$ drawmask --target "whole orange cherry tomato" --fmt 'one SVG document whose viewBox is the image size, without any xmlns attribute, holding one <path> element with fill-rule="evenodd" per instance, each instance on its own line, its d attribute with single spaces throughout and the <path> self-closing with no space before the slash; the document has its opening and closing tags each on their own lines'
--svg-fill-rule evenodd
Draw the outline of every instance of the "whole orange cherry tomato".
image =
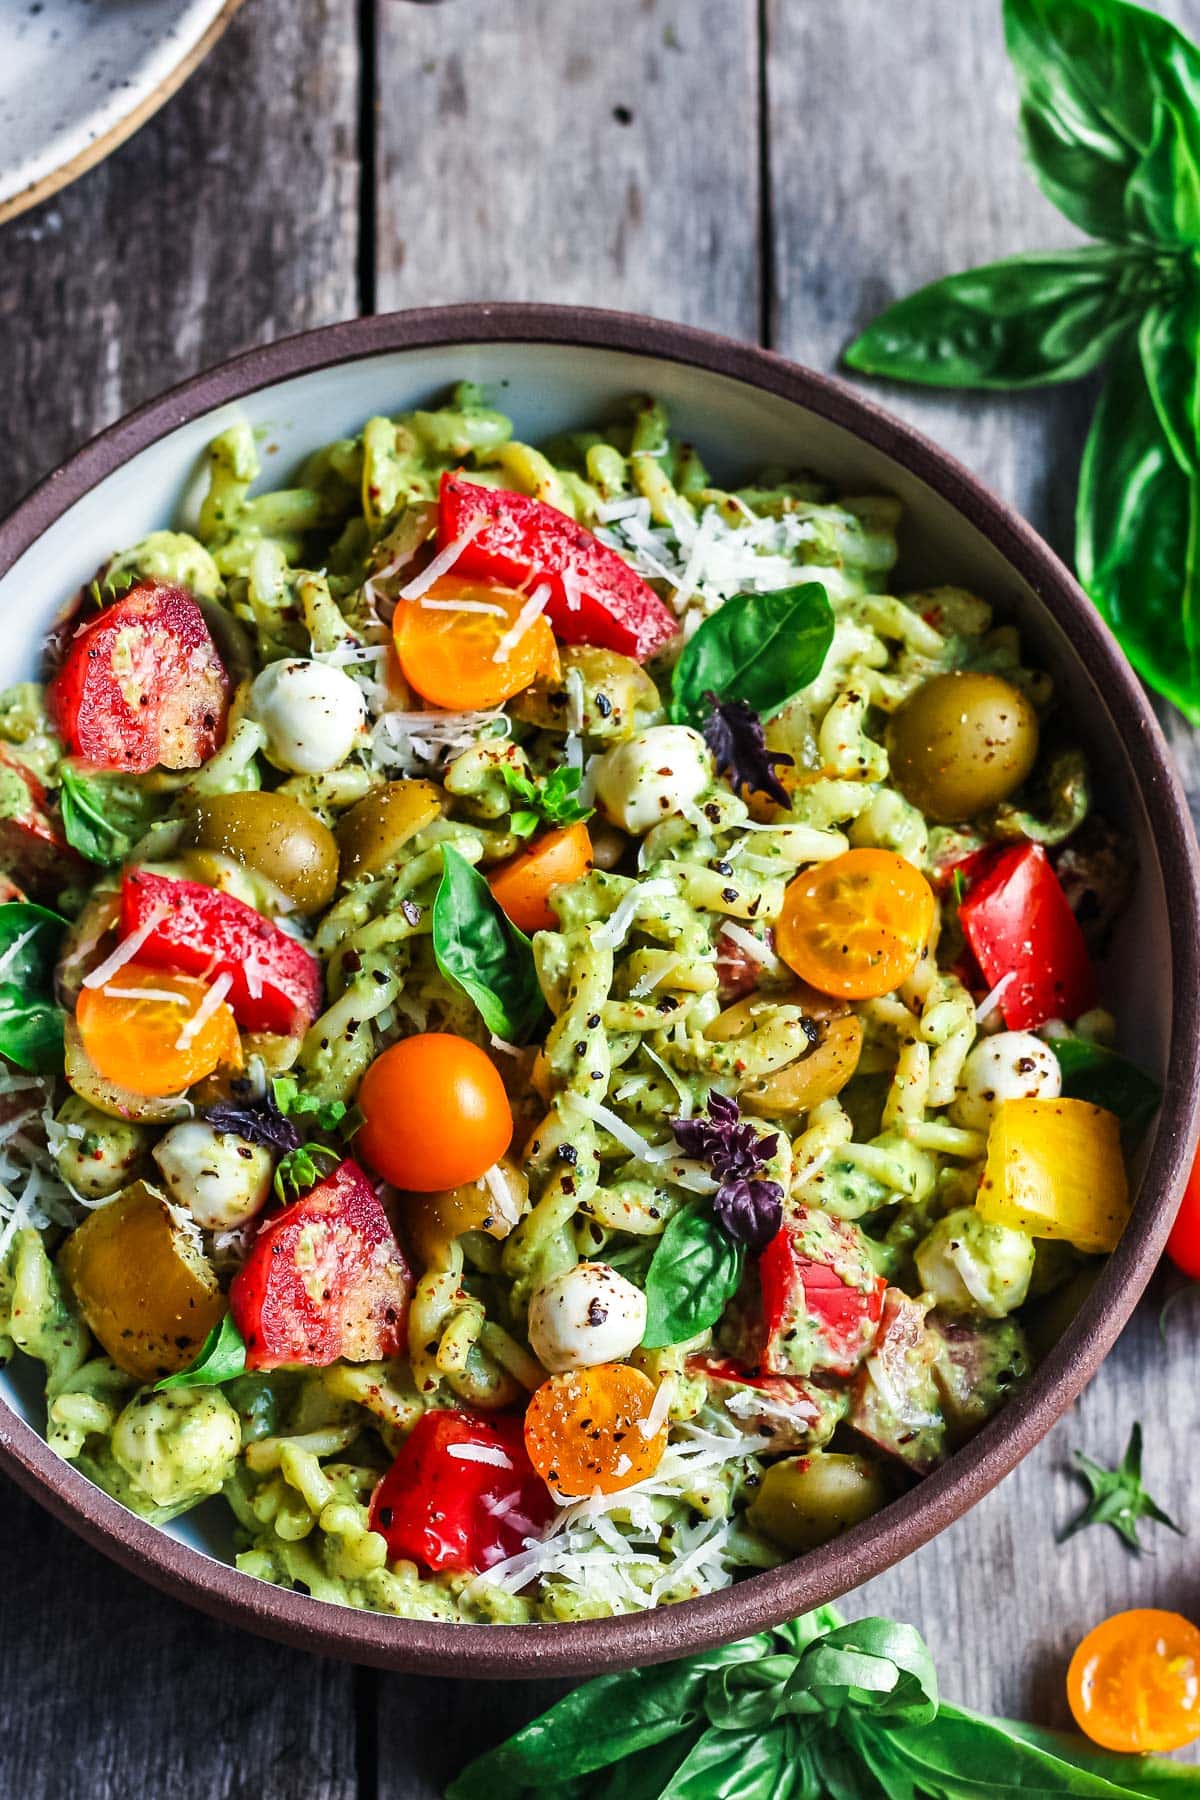
<svg viewBox="0 0 1200 1800">
<path fill-rule="evenodd" d="M 223 1001 L 196 1032 L 188 1027 L 209 993 L 208 984 L 197 978 L 130 962 L 103 987 L 81 990 L 76 1007 L 76 1022 L 84 1052 L 95 1069 L 108 1080 L 132 1092 L 151 1098 L 181 1093 L 223 1064 L 242 1067 L 241 1042 L 231 1008 Z"/>
<path fill-rule="evenodd" d="M 530 1459 L 549 1486 L 564 1496 L 584 1496 L 596 1490 L 606 1493 L 618 1492 L 650 1476 L 659 1464 L 667 1444 L 668 1428 L 665 1422 L 649 1437 L 642 1428 L 650 1418 L 657 1389 L 648 1376 L 625 1364 L 610 1363 L 585 1367 L 552 1377 L 534 1392 L 525 1413 L 525 1440 Z"/>
<path fill-rule="evenodd" d="M 592 866 L 592 846 L 586 826 L 580 822 L 567 827 L 548 831 L 534 841 L 528 849 L 497 868 L 488 878 L 493 895 L 509 919 L 523 932 L 557 929 L 559 921 L 547 902 L 551 890 L 582 878 Z"/>
<path fill-rule="evenodd" d="M 1068 1700 L 1077 1725 L 1090 1739 L 1107 1749 L 1125 1752 L 1173 1751 L 1200 1739 L 1200 1631 L 1183 1616 L 1164 1610 L 1140 1609 L 1118 1613 L 1094 1628 L 1081 1642 L 1072 1658 L 1067 1677 Z"/>
<path fill-rule="evenodd" d="M 935 896 L 923 875 L 906 859 L 888 850 L 853 849 L 796 877 L 786 891 L 782 914 L 775 928 L 776 951 L 793 970 L 820 992 L 851 999 L 878 997 L 893 990 L 913 973 L 934 922 Z"/>
<path fill-rule="evenodd" d="M 1200 1155 L 1192 1167 L 1177 1216 L 1166 1246 L 1167 1254 L 1179 1269 L 1192 1279 L 1200 1281 Z"/>
<path fill-rule="evenodd" d="M 508 1151 L 514 1128 L 510 1105 L 500 1075 L 488 1056 L 471 1041 L 444 1033 L 425 1033 L 400 1041 L 383 1052 L 367 1069 L 356 1096 L 364 1120 L 355 1137 L 355 1153 L 394 1186 L 419 1192 L 439 1192 L 476 1180 Z"/>
<path fill-rule="evenodd" d="M 400 601 L 393 618 L 393 633 L 401 671 L 414 690 L 436 706 L 451 710 L 481 709 L 498 705 L 531 684 L 538 675 L 557 675 L 559 665 L 553 632 L 545 615 L 538 615 L 513 643 L 508 638 L 530 596 L 515 590 L 485 583 L 466 583 L 448 575 L 437 580 L 420 600 Z"/>
</svg>

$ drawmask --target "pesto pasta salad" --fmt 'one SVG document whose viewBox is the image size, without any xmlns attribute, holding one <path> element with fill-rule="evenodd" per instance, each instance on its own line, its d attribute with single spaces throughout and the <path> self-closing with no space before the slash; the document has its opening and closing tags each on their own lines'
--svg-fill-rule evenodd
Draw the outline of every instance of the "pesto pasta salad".
<svg viewBox="0 0 1200 1800">
<path fill-rule="evenodd" d="M 1087 768 L 1048 679 L 981 596 L 952 587 L 892 593 L 900 505 L 779 468 L 721 487 L 651 399 L 534 449 L 469 385 L 439 408 L 369 422 L 309 457 L 292 486 L 262 492 L 253 433 L 235 424 L 212 442 L 197 516 L 117 552 L 63 614 L 45 674 L 0 695 L 0 1353 L 44 1364 L 48 1443 L 126 1507 L 159 1524 L 220 1495 L 242 1571 L 332 1601 L 423 1619 L 511 1622 L 597 1617 L 694 1597 L 828 1541 L 937 1466 L 1009 1397 L 1061 1331 L 1127 1220 L 1126 1157 L 1156 1106 L 1155 1084 L 1119 1054 L 1096 969 L 1131 874 L 1128 845 L 1091 806 Z"/>
</svg>

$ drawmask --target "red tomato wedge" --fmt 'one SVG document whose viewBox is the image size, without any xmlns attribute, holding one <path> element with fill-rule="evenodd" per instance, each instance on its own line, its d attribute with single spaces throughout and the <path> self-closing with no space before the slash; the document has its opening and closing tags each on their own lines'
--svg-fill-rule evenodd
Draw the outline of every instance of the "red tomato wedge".
<svg viewBox="0 0 1200 1800">
<path fill-rule="evenodd" d="M 154 921 L 136 956 L 139 963 L 202 977 L 211 983 L 218 975 L 229 974 L 231 982 L 226 998 L 242 1030 L 287 1035 L 308 1028 L 321 1005 L 322 981 L 319 961 L 301 944 L 239 899 L 201 884 L 136 869 L 125 873 L 121 893 L 121 937 L 127 937 Z"/>
<path fill-rule="evenodd" d="M 815 1210 L 800 1209 L 767 1245 L 759 1260 L 765 1333 L 762 1367 L 770 1373 L 793 1376 L 820 1373 L 850 1375 L 871 1351 L 882 1313 L 886 1282 L 871 1262 L 864 1238 L 856 1227 Z"/>
<path fill-rule="evenodd" d="M 1200 1157 L 1190 1173 L 1178 1214 L 1167 1242 L 1166 1251 L 1172 1262 L 1186 1275 L 1195 1281 L 1200 1281 Z"/>
<path fill-rule="evenodd" d="M 1009 1029 L 1033 1029 L 1051 1019 L 1074 1020 L 1098 1003 L 1097 978 L 1079 925 L 1042 845 L 1027 843 L 1008 848 L 972 884 L 959 910 L 963 933 L 990 989 L 1005 981 L 997 1003 Z"/>
<path fill-rule="evenodd" d="M 549 1491 L 530 1463 L 523 1440 L 523 1419 L 510 1413 L 482 1417 L 456 1409 L 427 1411 L 418 1421 L 376 1491 L 371 1505 L 370 1526 L 387 1539 L 389 1559 L 414 1561 L 426 1570 L 480 1573 L 521 1550 L 527 1537 L 538 1537 L 557 1509 Z"/>
<path fill-rule="evenodd" d="M 19 889 L 39 899 L 53 899 L 61 889 L 86 878 L 87 865 L 65 839 L 60 822 L 51 809 L 45 788 L 35 774 L 15 757 L 0 749 L 0 869 L 10 876 Z"/>
<path fill-rule="evenodd" d="M 213 754 L 223 739 L 231 683 L 196 600 L 183 588 L 146 581 L 81 626 L 68 642 L 61 668 L 48 689 L 49 707 L 69 751 L 94 766 L 139 774 L 160 766 L 172 769 L 197 768 Z"/>
<path fill-rule="evenodd" d="M 601 646 L 645 662 L 677 634 L 678 622 L 666 606 L 624 559 L 556 508 L 536 499 L 473 483 L 459 475 L 442 475 L 438 516 L 439 551 L 470 533 L 450 573 L 531 590 L 544 581 L 552 589 L 546 612 L 557 638 L 563 643 Z"/>
<path fill-rule="evenodd" d="M 358 1363 L 399 1356 L 405 1348 L 412 1277 L 382 1206 L 367 1176 L 353 1160 L 346 1159 L 308 1194 L 265 1220 L 229 1290 L 231 1314 L 246 1344 L 246 1368 L 264 1370 L 294 1364 L 325 1367 L 341 1359 Z"/>
</svg>

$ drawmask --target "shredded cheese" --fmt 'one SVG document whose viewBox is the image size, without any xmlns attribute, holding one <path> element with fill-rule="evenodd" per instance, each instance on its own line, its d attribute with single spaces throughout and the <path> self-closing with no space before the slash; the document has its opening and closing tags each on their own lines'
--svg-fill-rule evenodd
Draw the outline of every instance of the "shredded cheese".
<svg viewBox="0 0 1200 1800">
<path fill-rule="evenodd" d="M 536 620 L 544 611 L 552 593 L 551 584 L 543 583 L 535 587 L 511 626 L 501 637 L 492 656 L 493 663 L 502 663 L 506 661 Z"/>
<path fill-rule="evenodd" d="M 466 1443 L 458 1443 L 447 1446 L 449 1455 L 463 1461 L 484 1464 L 511 1471 L 514 1465 L 508 1455 L 497 1446 Z"/>
<path fill-rule="evenodd" d="M 597 938 L 606 946 L 616 949 L 622 944 L 638 913 L 646 902 L 655 897 L 662 897 L 674 894 L 674 884 L 670 879 L 656 878 L 639 884 L 623 898 L 609 918 L 596 932 Z"/>
<path fill-rule="evenodd" d="M 644 1162 L 653 1163 L 670 1158 L 676 1152 L 673 1144 L 655 1145 L 619 1117 L 612 1109 L 586 1095 L 577 1093 L 573 1097 L 576 1104 L 596 1123 L 604 1127 L 631 1155 Z"/>
<path fill-rule="evenodd" d="M 782 965 L 770 947 L 746 928 L 735 923 L 727 921 L 723 926 L 721 934 L 744 951 L 752 960 L 768 971 L 774 973 L 782 972 Z"/>
<path fill-rule="evenodd" d="M 183 1025 L 175 1042 L 175 1050 L 185 1051 L 222 1005 L 233 984 L 233 974 L 227 971 L 216 978 L 191 1016 Z"/>
<path fill-rule="evenodd" d="M 1004 992 L 1015 976 L 1016 970 L 1009 970 L 995 985 L 976 1007 L 976 1022 L 981 1023 L 999 1006 Z"/>
<path fill-rule="evenodd" d="M 430 560 L 429 565 L 400 590 L 399 598 L 407 600 L 417 599 L 426 593 L 438 579 L 452 568 L 468 545 L 483 527 L 484 515 L 480 515 Z M 379 581 L 387 571 L 373 578 Z"/>
</svg>

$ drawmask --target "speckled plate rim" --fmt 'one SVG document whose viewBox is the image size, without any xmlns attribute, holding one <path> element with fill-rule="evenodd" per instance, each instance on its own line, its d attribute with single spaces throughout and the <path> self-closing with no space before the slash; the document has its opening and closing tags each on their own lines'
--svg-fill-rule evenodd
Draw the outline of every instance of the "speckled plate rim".
<svg viewBox="0 0 1200 1800">
<path fill-rule="evenodd" d="M 506 1627 L 408 1621 L 331 1605 L 247 1577 L 134 1517 L 54 1455 L 36 1432 L 0 1403 L 0 1465 L 55 1516 L 127 1570 L 218 1617 L 301 1648 L 404 1671 L 478 1678 L 576 1676 L 677 1658 L 766 1628 L 844 1594 L 924 1544 L 980 1500 L 1033 1448 L 1101 1365 L 1155 1269 L 1174 1215 L 1200 1123 L 1200 1099 L 1191 1080 L 1169 1086 L 1132 1224 L 1080 1313 L 1025 1391 L 941 1469 L 868 1521 L 818 1551 L 698 1600 L 613 1619 Z M 1144 802 L 1171 905 L 1169 926 L 1174 985 L 1170 1066 L 1192 1072 L 1200 1061 L 1200 868 L 1186 800 L 1155 716 L 1115 641 L 1065 566 L 1018 515 L 933 442 L 843 385 L 764 350 L 689 327 L 594 309 L 517 303 L 463 305 L 382 315 L 319 329 L 248 352 L 184 383 L 100 434 L 32 492 L 0 527 L 0 574 L 70 506 L 129 458 L 192 419 L 275 382 L 392 351 L 502 342 L 536 343 L 633 353 L 722 375 L 802 406 L 890 456 L 958 510 L 1030 586 L 1061 627 L 1104 698 Z"/>
<path fill-rule="evenodd" d="M 0 202 L 0 226 L 37 205 L 73 182 L 104 159 L 135 133 L 173 96 L 219 41 L 244 0 L 226 1 L 195 43 L 179 59 L 167 76 L 158 81 L 108 130 L 45 175 Z"/>
</svg>

